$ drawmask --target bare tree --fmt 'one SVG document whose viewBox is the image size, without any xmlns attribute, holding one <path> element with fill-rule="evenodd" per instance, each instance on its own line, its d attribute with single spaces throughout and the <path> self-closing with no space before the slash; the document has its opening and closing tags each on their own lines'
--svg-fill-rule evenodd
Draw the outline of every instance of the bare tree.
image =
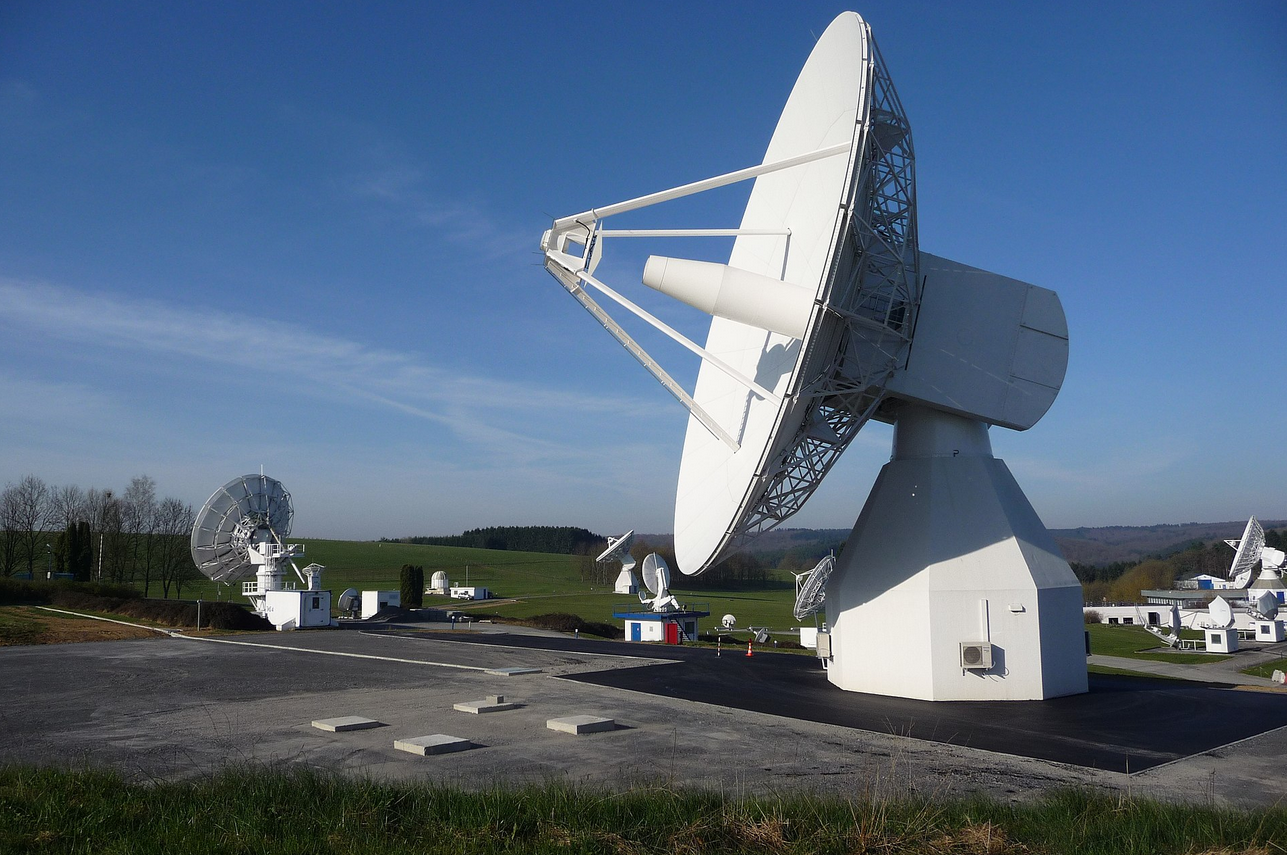
<svg viewBox="0 0 1287 855">
<path fill-rule="evenodd" d="M 0 494 L 0 555 L 0 573 L 5 577 L 11 577 L 17 570 L 20 562 L 21 548 L 18 523 L 19 516 L 18 511 L 17 488 L 11 484 L 6 486 Z"/>
<path fill-rule="evenodd" d="M 131 578 L 135 578 L 141 569 L 145 597 L 149 595 L 149 589 L 155 567 L 156 540 L 153 536 L 157 525 L 156 482 L 146 474 L 132 479 L 122 498 L 123 528 L 128 537 L 131 568 Z"/>
<path fill-rule="evenodd" d="M 46 528 L 49 524 L 51 517 L 50 489 L 44 481 L 35 475 L 28 475 L 21 479 L 15 487 L 15 505 L 17 534 L 24 553 L 28 572 L 33 572 L 40 545 L 47 536 Z"/>
<path fill-rule="evenodd" d="M 57 488 L 51 488 L 50 494 L 51 512 L 50 525 L 61 530 L 66 530 L 70 525 L 87 519 L 86 496 L 85 492 L 77 485 L 67 485 Z"/>
<path fill-rule="evenodd" d="M 77 524 L 84 520 L 85 493 L 78 485 L 66 485 L 50 489 L 50 514 L 49 527 L 59 532 L 55 550 L 56 569 L 60 572 L 71 566 L 75 558 L 71 553 L 79 544 L 75 541 Z"/>
<path fill-rule="evenodd" d="M 182 585 L 185 581 L 195 578 L 199 575 L 192 558 L 189 543 L 194 520 L 193 508 L 172 497 L 167 497 L 160 502 L 157 508 L 157 525 L 154 535 L 157 539 L 157 565 L 164 596 L 168 598 L 172 585 L 175 590 L 176 597 L 180 595 Z"/>
<path fill-rule="evenodd" d="M 106 545 L 105 528 L 115 499 L 112 489 L 101 490 L 91 488 L 85 492 L 84 512 L 92 530 L 90 537 L 91 545 L 91 575 L 95 578 L 101 579 L 103 574 L 104 558 L 103 553 Z"/>
</svg>

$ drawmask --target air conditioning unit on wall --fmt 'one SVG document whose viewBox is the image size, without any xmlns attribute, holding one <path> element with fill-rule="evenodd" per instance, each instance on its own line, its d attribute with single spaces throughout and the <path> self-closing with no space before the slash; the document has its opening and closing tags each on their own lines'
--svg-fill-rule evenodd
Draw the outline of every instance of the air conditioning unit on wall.
<svg viewBox="0 0 1287 855">
<path fill-rule="evenodd" d="M 971 670 L 990 670 L 993 666 L 992 644 L 988 643 L 964 643 L 960 643 L 960 661 L 962 669 Z"/>
</svg>

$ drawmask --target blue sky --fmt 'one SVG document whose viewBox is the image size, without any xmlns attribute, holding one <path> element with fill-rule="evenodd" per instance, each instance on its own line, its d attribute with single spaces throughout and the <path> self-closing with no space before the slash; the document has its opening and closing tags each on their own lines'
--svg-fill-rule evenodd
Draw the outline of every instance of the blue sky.
<svg viewBox="0 0 1287 855">
<path fill-rule="evenodd" d="M 816 37 L 844 6 L 824 3 L 529 4 L 325 3 L 92 3 L 13 0 L 0 6 L 0 483 L 34 472 L 52 483 L 121 488 L 137 473 L 154 476 L 161 492 L 199 504 L 224 481 L 262 466 L 295 494 L 297 535 L 354 538 L 450 532 L 491 524 L 573 524 L 599 531 L 669 531 L 686 413 L 540 269 L 537 242 L 551 218 L 759 162 L 781 107 Z M 1063 391 L 1044 421 L 1022 435 L 995 428 L 992 441 L 1050 527 L 1287 517 L 1284 378 L 1287 374 L 1287 7 L 1280 3 L 866 3 L 855 8 L 869 20 L 914 129 L 922 248 L 1059 291 L 1071 326 L 1071 360 Z M 865 429 L 793 525 L 849 527 L 889 450 L 889 428 Z M 736 225 L 745 186 L 625 218 L 617 226 Z M 627 247 L 604 264 L 624 287 L 636 287 L 645 247 Z M 705 323 L 692 310 L 653 300 L 647 305 L 699 340 Z M 645 339 L 676 376 L 690 383 L 697 367 L 682 351 Z M 665 253 L 719 258 L 728 244 L 667 245 Z"/>
</svg>

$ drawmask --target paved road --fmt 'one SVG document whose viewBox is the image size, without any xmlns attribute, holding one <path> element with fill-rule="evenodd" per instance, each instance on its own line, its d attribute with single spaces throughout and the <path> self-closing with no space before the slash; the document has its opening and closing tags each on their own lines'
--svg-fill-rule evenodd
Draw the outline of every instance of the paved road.
<svg viewBox="0 0 1287 855">
<path fill-rule="evenodd" d="M 761 711 L 748 702 L 729 706 L 738 680 L 750 680 L 754 663 L 766 692 L 779 670 L 807 683 L 808 658 L 768 654 L 712 660 L 710 651 L 553 639 L 538 646 L 531 636 L 430 634 L 414 637 L 318 631 L 237 635 L 254 646 L 209 643 L 179 638 L 1 649 L 0 761 L 113 766 L 134 777 L 189 778 L 230 762 L 287 763 L 393 778 L 429 779 L 472 786 L 551 780 L 605 784 L 678 784 L 739 792 L 813 791 L 865 795 L 986 793 L 1000 798 L 1028 799 L 1057 786 L 1075 785 L 1176 799 L 1233 804 L 1268 804 L 1282 798 L 1281 758 L 1287 755 L 1287 727 L 1130 774 L 1014 755 L 1003 744 L 984 749 L 942 738 L 944 728 L 917 717 L 911 732 L 926 739 Z M 1153 722 L 1159 732 L 1208 706 L 1218 710 L 1244 696 L 1272 700 L 1266 716 L 1287 704 L 1280 694 L 1191 687 L 1132 694 L 1170 702 L 1172 710 Z M 467 737 L 480 749 L 424 759 L 392 750 L 393 740 L 436 733 Z M 545 729 L 545 719 L 579 713 L 605 715 L 623 726 L 611 733 L 574 738 Z M 312 719 L 365 714 L 389 726 L 351 734 L 327 734 L 309 727 Z M 520 701 L 518 710 L 479 716 L 452 711 L 452 704 L 498 693 Z M 674 694 L 656 694 L 620 686 L 603 674 L 657 680 Z M 704 673 L 729 681 L 724 698 L 690 696 Z M 503 678 L 472 668 L 541 667 L 541 674 Z M 1160 715 L 1157 708 L 1118 705 L 1118 715 Z M 1075 740 L 1088 738 L 1076 716 L 1063 717 Z M 1041 707 L 1012 719 L 1032 731 Z"/>
</svg>

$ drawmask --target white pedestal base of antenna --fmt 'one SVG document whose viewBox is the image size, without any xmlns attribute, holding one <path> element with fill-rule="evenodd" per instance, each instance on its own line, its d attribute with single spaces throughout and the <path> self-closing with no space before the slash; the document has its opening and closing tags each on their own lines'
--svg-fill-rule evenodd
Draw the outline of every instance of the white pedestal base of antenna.
<svg viewBox="0 0 1287 855">
<path fill-rule="evenodd" d="M 906 407 L 895 426 L 895 458 L 883 468 L 831 577 L 825 598 L 830 637 L 829 681 L 845 690 L 930 700 L 1031 700 L 1087 692 L 1081 586 L 1003 461 L 993 458 L 985 424 L 921 408 Z M 986 668 L 964 668 L 962 645 L 990 644 L 991 666 Z"/>
<path fill-rule="evenodd" d="M 1206 652 L 1211 653 L 1232 653 L 1238 651 L 1238 635 L 1237 628 L 1205 628 Z"/>
<path fill-rule="evenodd" d="M 1287 640 L 1287 625 L 1283 620 L 1261 621 L 1253 621 L 1255 632 L 1255 641 L 1260 642 L 1266 642 L 1275 643 Z"/>
</svg>

